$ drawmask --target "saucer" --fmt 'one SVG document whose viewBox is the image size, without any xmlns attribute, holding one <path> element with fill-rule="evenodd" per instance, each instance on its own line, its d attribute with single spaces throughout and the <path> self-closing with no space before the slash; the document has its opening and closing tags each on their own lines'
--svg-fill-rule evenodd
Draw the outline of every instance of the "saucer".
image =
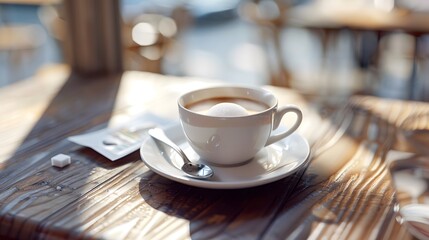
<svg viewBox="0 0 429 240">
<path fill-rule="evenodd" d="M 179 169 L 184 162 L 175 151 L 167 146 L 157 143 L 148 135 L 144 139 L 140 148 L 140 154 L 143 161 L 150 169 L 160 175 L 177 182 L 196 187 L 216 189 L 235 189 L 252 187 L 270 183 L 290 175 L 302 168 L 309 159 L 310 149 L 309 145 L 306 139 L 297 133 L 294 133 L 282 140 L 272 144 L 259 151 L 255 157 L 248 162 L 242 165 L 232 167 L 210 166 L 214 169 L 214 174 L 210 179 L 202 180 L 194 178 L 188 176 Z M 198 162 L 204 162 L 190 146 L 187 142 L 186 138 L 180 125 L 174 125 L 164 129 L 166 135 L 182 149 L 191 161 Z"/>
</svg>

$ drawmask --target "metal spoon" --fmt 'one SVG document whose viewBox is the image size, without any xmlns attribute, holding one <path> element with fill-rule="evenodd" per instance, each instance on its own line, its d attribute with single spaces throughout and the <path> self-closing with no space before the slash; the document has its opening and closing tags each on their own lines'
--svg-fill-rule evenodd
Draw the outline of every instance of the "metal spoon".
<svg viewBox="0 0 429 240">
<path fill-rule="evenodd" d="M 214 173 L 213 169 L 212 169 L 208 166 L 204 164 L 198 163 L 194 163 L 189 160 L 181 148 L 174 143 L 167 137 L 162 129 L 158 128 L 153 128 L 148 131 L 149 135 L 154 139 L 163 143 L 167 145 L 177 152 L 182 158 L 184 162 L 184 164 L 181 168 L 185 173 L 194 178 L 206 179 L 211 177 Z"/>
</svg>

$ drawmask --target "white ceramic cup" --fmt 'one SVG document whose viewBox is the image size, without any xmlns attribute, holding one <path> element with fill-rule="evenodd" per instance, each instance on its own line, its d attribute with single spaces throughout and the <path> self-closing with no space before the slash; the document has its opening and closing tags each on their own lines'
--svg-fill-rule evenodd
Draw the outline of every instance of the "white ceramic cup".
<svg viewBox="0 0 429 240">
<path fill-rule="evenodd" d="M 254 87 L 230 86 L 221 86 L 201 89 L 189 92 L 179 97 L 178 102 L 179 113 L 182 126 L 187 139 L 190 145 L 201 158 L 206 161 L 216 165 L 235 165 L 240 164 L 252 159 L 261 149 L 288 136 L 298 128 L 302 120 L 302 112 L 298 107 L 290 105 L 291 106 L 278 107 L 278 102 L 276 97 L 268 91 L 261 88 Z M 265 105 L 264 110 L 244 116 L 232 117 L 224 117 L 212 116 L 188 109 L 192 105 L 199 102 L 210 99 L 221 99 L 231 98 L 246 99 Z M 294 113 L 296 117 L 295 123 L 285 131 L 273 135 L 271 131 L 278 128 L 283 116 L 287 113 Z"/>
</svg>

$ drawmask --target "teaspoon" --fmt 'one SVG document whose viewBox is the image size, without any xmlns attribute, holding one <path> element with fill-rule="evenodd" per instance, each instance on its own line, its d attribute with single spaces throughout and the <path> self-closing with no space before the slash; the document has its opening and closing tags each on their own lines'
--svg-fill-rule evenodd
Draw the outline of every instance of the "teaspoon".
<svg viewBox="0 0 429 240">
<path fill-rule="evenodd" d="M 213 169 L 206 165 L 201 163 L 194 163 L 189 160 L 181 148 L 178 146 L 167 137 L 162 129 L 158 128 L 153 128 L 148 131 L 149 135 L 154 139 L 163 143 L 167 145 L 177 152 L 182 158 L 184 162 L 183 166 L 181 168 L 185 173 L 194 178 L 206 179 L 211 177 L 214 173 Z"/>
</svg>

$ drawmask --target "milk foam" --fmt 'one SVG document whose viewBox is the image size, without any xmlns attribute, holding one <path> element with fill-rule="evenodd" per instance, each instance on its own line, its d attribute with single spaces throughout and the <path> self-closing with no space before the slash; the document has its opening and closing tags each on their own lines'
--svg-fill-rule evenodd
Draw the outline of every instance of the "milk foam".
<svg viewBox="0 0 429 240">
<path fill-rule="evenodd" d="M 243 107 L 239 105 L 234 103 L 225 102 L 223 103 L 219 103 L 213 106 L 207 111 L 207 115 L 221 117 L 235 117 L 244 116 L 248 115 L 248 114 L 247 110 Z"/>
</svg>

